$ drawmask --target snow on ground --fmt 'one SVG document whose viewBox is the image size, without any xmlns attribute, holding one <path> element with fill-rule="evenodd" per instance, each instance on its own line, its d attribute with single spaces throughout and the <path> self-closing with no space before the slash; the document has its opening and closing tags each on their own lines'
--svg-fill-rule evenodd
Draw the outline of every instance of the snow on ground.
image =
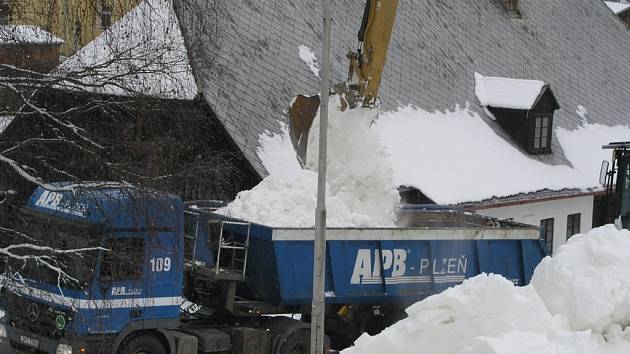
<svg viewBox="0 0 630 354">
<path fill-rule="evenodd" d="M 300 45 L 298 48 L 298 53 L 301 60 L 305 62 L 316 77 L 320 79 L 319 72 L 319 68 L 316 57 L 315 53 L 308 47 L 304 45 Z"/>
<path fill-rule="evenodd" d="M 429 112 L 413 107 L 403 107 L 395 111 L 382 114 L 376 123 L 376 130 L 388 152 L 393 171 L 395 185 L 415 186 L 420 189 L 430 198 L 440 204 L 454 204 L 462 202 L 483 200 L 495 196 L 506 196 L 546 189 L 559 190 L 566 188 L 586 189 L 598 186 L 599 156 L 594 162 L 590 160 L 590 156 L 579 156 L 587 147 L 600 156 L 601 146 L 569 144 L 568 159 L 574 158 L 581 170 L 562 165 L 549 165 L 525 155 L 507 141 L 497 135 L 477 113 L 467 108 L 457 108 L 451 111 Z M 572 134 L 583 134 L 579 131 L 566 133 L 566 142 L 577 141 Z M 630 133 L 630 129 L 621 126 L 618 132 Z"/>
<path fill-rule="evenodd" d="M 407 309 L 409 317 L 397 323 L 375 336 L 365 334 L 356 341 L 355 346 L 344 350 L 342 354 L 405 354 L 410 353 L 439 354 L 618 354 L 630 352 L 630 328 L 625 328 L 630 322 L 630 231 L 619 231 L 610 225 L 571 238 L 552 258 L 545 258 L 536 270 L 531 285 L 519 287 L 499 275 L 481 275 L 467 280 L 463 283 L 415 304 Z"/>
<path fill-rule="evenodd" d="M 392 180 L 392 173 L 385 158 L 385 152 L 371 127 L 377 111 L 366 109 L 359 109 L 343 112 L 338 109 L 339 100 L 331 97 L 329 116 L 328 156 L 326 205 L 328 212 L 328 225 L 333 227 L 384 226 L 393 226 L 395 211 L 399 197 Z M 303 227 L 314 227 L 317 190 L 317 163 L 319 120 L 319 115 L 314 122 L 309 135 L 306 169 L 302 169 L 297 160 L 286 126 L 280 134 L 263 135 L 260 140 L 261 146 L 257 153 L 270 174 L 262 182 L 251 190 L 240 192 L 235 200 L 227 206 L 216 212 L 272 226 Z"/>
<path fill-rule="evenodd" d="M 39 44 L 53 44 L 60 45 L 65 42 L 61 39 L 56 37 L 50 33 L 36 26 L 24 25 L 0 25 L 0 44 L 16 44 L 20 43 Z"/>
<path fill-rule="evenodd" d="M 567 244 L 559 249 L 553 258 L 545 258 L 536 269 L 532 283 L 552 313 L 562 314 L 567 317 L 572 328 L 576 330 L 590 329 L 598 333 L 606 333 L 612 324 L 630 325 L 630 231 L 625 230 L 617 231 L 613 225 L 608 225 L 584 234 L 573 236 Z"/>
<path fill-rule="evenodd" d="M 139 94 L 176 99 L 192 99 L 198 93 L 177 18 L 173 10 L 171 0 L 145 0 L 106 31 L 61 64 L 57 71 L 78 78 L 87 84 L 103 85 L 103 87 L 87 88 L 96 92 L 119 95 Z"/>
<path fill-rule="evenodd" d="M 528 80 L 499 77 L 486 77 L 475 71 L 475 93 L 481 105 L 485 107 L 487 106 L 514 109 L 531 109 L 540 95 L 545 84 L 541 81 L 535 80 Z"/>
</svg>

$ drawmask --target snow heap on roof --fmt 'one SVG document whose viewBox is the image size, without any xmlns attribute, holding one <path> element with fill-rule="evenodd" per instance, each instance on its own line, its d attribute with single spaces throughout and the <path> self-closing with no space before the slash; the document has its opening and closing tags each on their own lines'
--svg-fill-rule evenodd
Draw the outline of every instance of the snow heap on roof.
<svg viewBox="0 0 630 354">
<path fill-rule="evenodd" d="M 174 99 L 193 99 L 198 92 L 194 79 L 178 21 L 174 13 L 171 0 L 145 0 L 110 28 L 59 66 L 58 71 L 67 75 L 79 78 L 88 85 L 99 85 L 91 90 L 101 93 L 123 95 L 138 93 L 145 95 Z"/>
<path fill-rule="evenodd" d="M 412 305 L 406 311 L 409 316 L 374 336 L 364 334 L 356 341 L 355 346 L 344 350 L 341 354 L 416 354 L 421 347 L 423 354 L 617 354 L 630 352 L 630 283 L 630 233 L 626 230 L 617 231 L 611 224 L 591 231 L 586 234 L 573 236 L 554 256 L 545 258 L 537 267 L 530 285 L 518 288 L 500 275 L 481 274 L 457 286 Z"/>
<path fill-rule="evenodd" d="M 604 1 L 605 4 L 616 14 L 618 14 L 625 11 L 629 8 L 630 8 L 630 4 L 623 3 L 610 1 Z"/>
<path fill-rule="evenodd" d="M 497 77 L 487 77 L 475 72 L 475 93 L 481 105 L 487 108 L 487 106 L 501 108 L 529 110 L 533 107 L 542 93 L 545 83 L 537 80 L 528 80 Z"/>
<path fill-rule="evenodd" d="M 61 39 L 56 37 L 50 33 L 36 26 L 22 25 L 2 25 L 0 28 L 0 45 L 7 44 L 11 45 L 24 43 L 29 44 L 34 44 L 43 45 L 47 44 L 54 45 L 60 45 L 65 42 Z"/>
<path fill-rule="evenodd" d="M 438 204 L 453 204 L 479 201 L 495 197 L 504 197 L 548 189 L 555 191 L 566 189 L 586 190 L 599 187 L 598 178 L 601 161 L 610 159 L 610 153 L 600 147 L 611 141 L 629 140 L 630 130 L 628 126 L 608 126 L 584 123 L 573 130 L 559 128 L 555 130 L 561 147 L 571 165 L 550 165 L 523 154 L 515 147 L 496 133 L 477 113 L 467 108 L 457 108 L 452 111 L 429 112 L 413 107 L 401 107 L 397 111 L 381 113 L 374 126 L 386 150 L 394 173 L 393 178 L 395 185 L 415 186 Z"/>
</svg>

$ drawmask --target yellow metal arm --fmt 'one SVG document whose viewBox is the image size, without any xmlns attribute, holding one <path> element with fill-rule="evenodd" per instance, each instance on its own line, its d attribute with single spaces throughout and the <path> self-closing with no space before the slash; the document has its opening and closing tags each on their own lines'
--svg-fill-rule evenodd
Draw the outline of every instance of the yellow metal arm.
<svg viewBox="0 0 630 354">
<path fill-rule="evenodd" d="M 363 100 L 364 107 L 373 105 L 378 93 L 381 79 L 386 59 L 389 44 L 395 20 L 398 4 L 398 0 L 368 0 L 366 6 L 366 14 L 364 14 L 363 24 L 359 33 L 359 40 L 361 44 L 360 52 L 356 53 L 351 53 L 347 56 L 351 59 L 351 70 L 356 76 L 358 87 L 358 97 Z"/>
</svg>

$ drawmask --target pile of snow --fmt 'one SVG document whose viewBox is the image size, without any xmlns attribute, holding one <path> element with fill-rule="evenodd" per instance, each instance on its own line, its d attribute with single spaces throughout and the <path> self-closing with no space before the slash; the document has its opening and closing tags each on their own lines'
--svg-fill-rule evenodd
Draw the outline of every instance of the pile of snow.
<svg viewBox="0 0 630 354">
<path fill-rule="evenodd" d="M 607 332 L 613 325 L 630 326 L 630 231 L 625 230 L 617 231 L 612 224 L 593 230 L 587 234 L 574 235 L 567 244 L 560 248 L 553 258 L 545 258 L 536 269 L 532 283 L 552 313 L 565 315 L 574 330 L 590 329 L 599 333 Z"/>
<path fill-rule="evenodd" d="M 344 112 L 339 111 L 339 99 L 334 97 L 330 101 L 329 119 L 326 205 L 328 212 L 328 226 L 341 227 L 393 226 L 396 207 L 400 199 L 392 181 L 392 171 L 388 166 L 385 150 L 380 144 L 372 125 L 373 121 L 378 113 L 374 110 L 361 108 Z M 251 190 L 240 192 L 235 200 L 227 206 L 217 211 L 222 214 L 272 226 L 303 227 L 314 227 L 317 190 L 317 162 L 319 127 L 319 114 L 310 129 L 306 166 L 303 170 L 298 162 L 285 126 L 280 134 L 262 135 L 258 154 L 269 174 L 262 182 Z"/>
<path fill-rule="evenodd" d="M 630 329 L 625 327 L 630 324 L 630 232 L 617 230 L 610 225 L 571 238 L 553 258 L 545 258 L 536 270 L 531 285 L 519 287 L 498 275 L 483 274 L 413 305 L 407 309 L 409 317 L 397 323 L 375 336 L 365 334 L 356 341 L 355 346 L 343 351 L 344 354 L 434 353 L 439 354 L 523 354 L 528 353 L 561 354 L 618 354 L 630 352 Z"/>
<path fill-rule="evenodd" d="M 177 18 L 172 6 L 172 0 L 144 0 L 138 6 L 94 40 L 65 61 L 58 69 L 59 72 L 80 80 L 87 85 L 97 85 L 86 89 L 101 93 L 120 95 L 140 94 L 164 98 L 183 99 L 193 99 L 198 92 Z"/>
<path fill-rule="evenodd" d="M 481 105 L 485 107 L 487 106 L 501 108 L 530 110 L 541 94 L 546 83 L 536 80 L 532 80 L 516 79 L 500 77 L 486 77 L 475 71 L 475 93 Z"/>
<path fill-rule="evenodd" d="M 23 44 L 21 43 L 44 45 L 42 44 L 60 45 L 65 42 L 61 39 L 56 37 L 50 33 L 36 26 L 24 25 L 0 25 L 0 44 Z"/>
</svg>

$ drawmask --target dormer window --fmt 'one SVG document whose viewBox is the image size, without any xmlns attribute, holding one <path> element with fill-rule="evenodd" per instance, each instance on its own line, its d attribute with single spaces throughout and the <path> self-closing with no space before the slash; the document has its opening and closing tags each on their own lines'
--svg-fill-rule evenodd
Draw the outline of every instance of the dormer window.
<svg viewBox="0 0 630 354">
<path fill-rule="evenodd" d="M 539 114 L 533 116 L 534 123 L 533 144 L 532 149 L 533 151 L 543 153 L 549 150 L 551 141 L 551 122 L 553 118 L 551 115 L 545 114 Z"/>
<path fill-rule="evenodd" d="M 534 155 L 551 153 L 551 143 L 553 123 L 553 116 L 559 105 L 548 84 L 537 80 L 528 80 L 497 77 L 485 77 L 479 73 L 475 73 L 475 93 L 480 103 L 491 118 L 496 120 L 499 124 L 512 138 L 517 144 L 529 153 Z"/>
</svg>

